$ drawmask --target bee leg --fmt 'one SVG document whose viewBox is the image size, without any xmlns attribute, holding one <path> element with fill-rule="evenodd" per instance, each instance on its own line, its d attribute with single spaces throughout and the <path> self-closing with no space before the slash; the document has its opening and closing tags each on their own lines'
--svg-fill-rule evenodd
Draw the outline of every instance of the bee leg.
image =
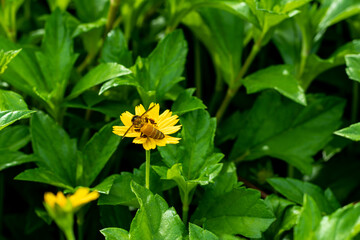
<svg viewBox="0 0 360 240">
<path fill-rule="evenodd" d="M 141 133 L 140 137 L 147 138 L 147 136 L 145 134 Z"/>
<path fill-rule="evenodd" d="M 149 120 L 151 124 L 156 125 L 155 121 L 152 119 L 147 119 Z"/>
<path fill-rule="evenodd" d="M 134 129 L 135 132 L 140 132 L 140 129 Z"/>
</svg>

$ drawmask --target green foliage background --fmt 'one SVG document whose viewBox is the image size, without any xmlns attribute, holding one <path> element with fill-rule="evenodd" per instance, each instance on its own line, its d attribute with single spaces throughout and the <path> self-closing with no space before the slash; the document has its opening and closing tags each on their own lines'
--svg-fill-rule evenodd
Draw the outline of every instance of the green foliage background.
<svg viewBox="0 0 360 240">
<path fill-rule="evenodd" d="M 360 0 L 64 0 L 1 0 L 0 5 L 0 239 L 65 239 L 43 208 L 43 195 L 45 191 L 73 193 L 80 185 L 102 193 L 97 202 L 88 205 L 76 214 L 76 239 L 194 239 L 359 239 L 360 222 L 359 213 L 359 144 L 360 137 L 359 108 L 360 53 Z M 182 138 L 179 144 L 160 147 L 151 152 L 151 167 L 150 189 L 145 188 L 145 153 L 141 147 L 112 134 L 112 126 L 120 125 L 119 116 L 124 111 L 134 112 L 134 107 L 141 103 L 147 108 L 151 102 L 159 103 L 162 111 L 169 109 L 179 116 L 182 129 L 175 135 Z"/>
</svg>

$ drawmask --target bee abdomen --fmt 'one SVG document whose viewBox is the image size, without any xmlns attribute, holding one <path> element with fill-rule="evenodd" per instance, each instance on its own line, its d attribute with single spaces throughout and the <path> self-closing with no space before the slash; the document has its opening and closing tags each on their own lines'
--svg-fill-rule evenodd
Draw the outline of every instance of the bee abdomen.
<svg viewBox="0 0 360 240">
<path fill-rule="evenodd" d="M 165 136 L 162 132 L 157 129 L 150 124 L 148 124 L 141 129 L 143 133 L 144 134 L 148 137 L 155 139 L 163 139 Z"/>
</svg>

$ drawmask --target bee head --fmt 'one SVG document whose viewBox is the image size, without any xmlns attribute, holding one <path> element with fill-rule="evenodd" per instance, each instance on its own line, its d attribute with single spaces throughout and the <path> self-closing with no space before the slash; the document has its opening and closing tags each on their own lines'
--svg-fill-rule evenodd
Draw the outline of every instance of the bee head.
<svg viewBox="0 0 360 240">
<path fill-rule="evenodd" d="M 141 117 L 137 115 L 133 116 L 131 120 L 134 126 L 136 126 L 142 123 Z"/>
</svg>

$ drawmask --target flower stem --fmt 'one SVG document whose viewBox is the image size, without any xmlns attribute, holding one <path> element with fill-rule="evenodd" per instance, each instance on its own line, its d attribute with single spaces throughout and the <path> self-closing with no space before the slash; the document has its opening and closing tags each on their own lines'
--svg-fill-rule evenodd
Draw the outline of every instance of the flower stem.
<svg viewBox="0 0 360 240">
<path fill-rule="evenodd" d="M 146 150 L 146 169 L 145 184 L 147 189 L 150 189 L 150 166 L 151 168 L 150 161 L 150 150 Z"/>
<path fill-rule="evenodd" d="M 182 219 L 184 224 L 186 225 L 187 223 L 188 218 L 189 204 L 184 202 L 182 208 Z"/>
<path fill-rule="evenodd" d="M 75 236 L 72 228 L 66 228 L 65 230 L 64 228 L 64 233 L 66 237 L 67 240 L 75 240 Z"/>
</svg>

